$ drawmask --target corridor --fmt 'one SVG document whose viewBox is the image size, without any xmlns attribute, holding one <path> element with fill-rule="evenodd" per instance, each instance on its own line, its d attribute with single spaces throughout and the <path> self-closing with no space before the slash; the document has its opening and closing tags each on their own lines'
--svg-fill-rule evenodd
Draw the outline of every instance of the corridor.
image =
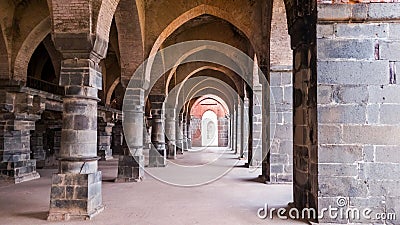
<svg viewBox="0 0 400 225">
<path fill-rule="evenodd" d="M 244 167 L 244 160 L 238 160 L 237 155 L 225 148 L 195 148 L 190 152 L 185 152 L 185 157 L 178 157 L 173 163 L 187 166 L 202 165 L 214 161 L 215 165 L 229 169 L 226 175 L 212 183 L 195 187 L 179 187 L 163 183 L 147 174 L 141 183 L 118 183 L 110 182 L 117 177 L 117 160 L 105 161 L 99 161 L 99 169 L 103 174 L 103 201 L 106 210 L 90 221 L 74 221 L 58 223 L 46 222 L 50 198 L 51 174 L 58 171 L 51 169 L 38 170 L 42 177 L 31 182 L 27 182 L 15 185 L 0 183 L 0 221 L 4 224 L 91 224 L 163 224 L 166 220 L 170 224 L 303 224 L 296 221 L 283 221 L 276 218 L 272 221 L 268 219 L 262 220 L 257 217 L 257 210 L 267 204 L 271 207 L 286 207 L 288 203 L 292 201 L 292 188 L 290 184 L 275 184 L 267 185 L 257 182 L 258 171 Z M 172 167 L 170 161 L 166 168 L 145 168 L 146 172 L 154 173 L 158 170 L 169 171 Z"/>
</svg>

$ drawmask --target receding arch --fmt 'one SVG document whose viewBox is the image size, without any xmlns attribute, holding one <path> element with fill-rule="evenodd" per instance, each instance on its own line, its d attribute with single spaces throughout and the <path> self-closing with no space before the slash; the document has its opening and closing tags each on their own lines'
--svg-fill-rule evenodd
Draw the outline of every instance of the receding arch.
<svg viewBox="0 0 400 225">
<path fill-rule="evenodd" d="M 120 82 L 121 80 L 119 76 L 118 78 L 116 78 L 110 87 L 107 93 L 106 98 L 106 102 L 105 100 L 106 105 L 110 105 L 111 101 L 111 98 L 114 91 L 117 86 Z"/>
<path fill-rule="evenodd" d="M 158 50 L 164 42 L 171 34 L 185 23 L 192 19 L 202 15 L 208 14 L 217 17 L 226 21 L 233 25 L 246 35 L 253 47 L 253 49 L 256 49 L 254 43 L 249 39 L 251 32 L 250 28 L 243 25 L 238 21 L 236 20 L 235 16 L 230 13 L 223 10 L 217 7 L 204 4 L 202 4 L 191 9 L 182 14 L 170 23 L 161 33 L 156 40 L 150 52 L 149 56 L 155 55 Z"/>
<path fill-rule="evenodd" d="M 7 47 L 1 26 L 0 27 L 0 79 L 8 79 L 10 70 L 9 69 L 9 65 L 10 61 L 9 60 L 9 56 L 8 52 Z"/>
<path fill-rule="evenodd" d="M 14 67 L 13 79 L 19 81 L 26 81 L 27 77 L 27 73 L 28 65 L 33 53 L 37 47 L 45 38 L 51 31 L 51 22 L 50 17 L 47 17 L 38 24 L 29 34 L 24 41 L 17 55 L 15 60 Z"/>
<path fill-rule="evenodd" d="M 139 66 L 144 60 L 144 48 L 142 23 L 140 18 L 138 6 L 136 0 L 121 0 L 119 3 L 115 13 L 115 22 L 117 27 L 118 33 L 118 38 L 121 67 L 121 83 L 124 87 L 128 84 L 129 80 Z"/>
</svg>

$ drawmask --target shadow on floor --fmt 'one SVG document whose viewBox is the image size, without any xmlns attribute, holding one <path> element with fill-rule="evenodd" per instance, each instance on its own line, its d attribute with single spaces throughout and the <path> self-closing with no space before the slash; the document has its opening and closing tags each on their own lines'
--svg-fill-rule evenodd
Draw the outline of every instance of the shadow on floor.
<svg viewBox="0 0 400 225">
<path fill-rule="evenodd" d="M 25 217 L 34 219 L 47 220 L 48 215 L 48 211 L 43 211 L 41 212 L 34 212 L 20 213 L 16 214 L 16 216 L 21 217 Z"/>
</svg>

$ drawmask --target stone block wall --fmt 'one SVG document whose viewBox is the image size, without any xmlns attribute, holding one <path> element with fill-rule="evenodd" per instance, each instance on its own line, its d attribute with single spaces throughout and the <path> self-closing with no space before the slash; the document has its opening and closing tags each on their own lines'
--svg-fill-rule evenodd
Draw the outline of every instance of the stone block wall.
<svg viewBox="0 0 400 225">
<path fill-rule="evenodd" d="M 271 143 L 270 156 L 271 174 L 270 176 L 271 182 L 291 182 L 293 179 L 293 109 L 292 71 L 291 66 L 272 66 L 270 74 L 271 78 L 270 82 L 271 92 L 271 134 L 270 139 Z"/>
<path fill-rule="evenodd" d="M 329 205 L 337 206 L 336 202 L 339 197 L 344 197 L 346 201 L 346 208 L 354 208 L 363 209 L 367 207 L 372 208 L 372 218 L 377 213 L 392 213 L 396 212 L 399 217 L 400 188 L 400 141 L 399 137 L 400 127 L 400 120 L 398 115 L 400 108 L 400 86 L 398 82 L 400 71 L 400 3 L 373 3 L 369 4 L 319 4 L 317 32 L 318 66 L 318 176 L 319 189 L 318 204 L 320 209 Z M 400 224 L 400 217 L 395 221 L 338 219 L 336 223 L 349 223 Z M 319 222 L 333 222 L 333 219 L 325 218 Z"/>
</svg>

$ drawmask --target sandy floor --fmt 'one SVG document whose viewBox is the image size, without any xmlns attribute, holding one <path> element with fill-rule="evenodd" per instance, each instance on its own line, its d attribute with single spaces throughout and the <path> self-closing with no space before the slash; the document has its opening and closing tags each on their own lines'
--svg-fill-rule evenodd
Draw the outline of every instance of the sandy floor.
<svg viewBox="0 0 400 225">
<path fill-rule="evenodd" d="M 182 165 L 194 165 L 199 166 L 209 162 L 209 170 L 217 175 L 223 170 L 228 173 L 210 184 L 193 187 L 181 187 L 176 185 L 183 184 L 188 186 L 206 181 L 208 172 L 201 172 L 199 168 L 176 174 L 176 167 L 170 162 L 166 168 L 146 168 L 148 172 L 174 184 L 172 185 L 162 182 L 148 174 L 145 180 L 139 183 L 117 183 L 111 182 L 117 175 L 117 160 L 98 163 L 103 173 L 103 202 L 105 206 L 105 210 L 90 221 L 71 221 L 59 223 L 51 223 L 46 221 L 49 203 L 51 176 L 57 170 L 38 170 L 42 177 L 36 180 L 15 185 L 0 183 L 0 224 L 101 224 L 230 224 L 303 224 L 297 221 L 286 221 L 275 218 L 263 220 L 257 217 L 257 210 L 267 204 L 271 207 L 285 207 L 292 199 L 292 185 L 268 185 L 255 181 L 260 171 L 253 171 L 244 167 L 244 161 L 239 161 L 232 152 L 221 152 L 220 148 L 187 153 L 173 162 Z M 214 163 L 210 163 L 210 159 L 221 159 Z M 188 180 L 190 172 L 192 179 Z"/>
</svg>

